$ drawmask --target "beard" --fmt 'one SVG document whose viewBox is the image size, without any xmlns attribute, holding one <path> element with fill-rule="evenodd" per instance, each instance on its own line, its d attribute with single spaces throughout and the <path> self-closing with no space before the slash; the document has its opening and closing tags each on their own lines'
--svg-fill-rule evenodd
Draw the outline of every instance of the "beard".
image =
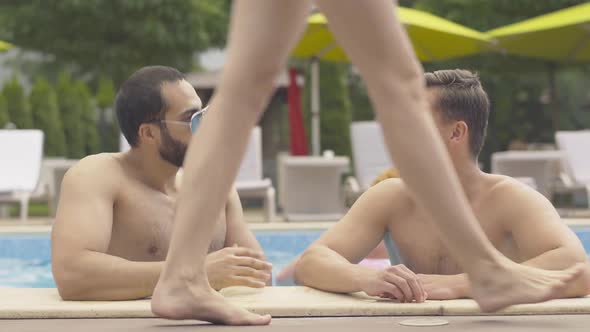
<svg viewBox="0 0 590 332">
<path fill-rule="evenodd" d="M 159 148 L 159 153 L 162 159 L 179 168 L 182 167 L 187 149 L 187 145 L 171 137 L 167 129 L 162 129 L 162 144 Z"/>
</svg>

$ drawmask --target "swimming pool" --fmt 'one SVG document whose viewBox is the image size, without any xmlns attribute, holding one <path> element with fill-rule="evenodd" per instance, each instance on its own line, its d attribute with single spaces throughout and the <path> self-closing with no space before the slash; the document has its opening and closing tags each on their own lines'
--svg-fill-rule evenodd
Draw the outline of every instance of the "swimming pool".
<svg viewBox="0 0 590 332">
<path fill-rule="evenodd" d="M 50 238 L 48 234 L 0 234 L 0 287 L 46 288 L 56 287 L 51 272 Z M 299 254 L 321 235 L 322 231 L 314 230 L 312 231 L 256 231 L 255 234 L 269 260 L 273 265 L 273 278 Z M 277 283 L 273 279 L 273 285 Z"/>
<path fill-rule="evenodd" d="M 51 272 L 50 247 L 50 239 L 48 234 L 0 234 L 0 287 L 42 288 L 55 287 Z M 273 265 L 273 278 L 299 254 L 321 235 L 322 231 L 312 230 L 308 231 L 256 231 L 255 235 L 266 253 L 268 259 Z M 573 228 L 583 244 L 586 252 L 590 254 L 590 226 Z M 276 285 L 274 279 L 272 285 Z"/>
</svg>

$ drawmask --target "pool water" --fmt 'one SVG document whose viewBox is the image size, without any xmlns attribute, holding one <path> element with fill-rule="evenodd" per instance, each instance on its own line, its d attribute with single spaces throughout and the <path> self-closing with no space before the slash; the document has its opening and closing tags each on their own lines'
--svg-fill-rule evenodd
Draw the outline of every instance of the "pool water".
<svg viewBox="0 0 590 332">
<path fill-rule="evenodd" d="M 56 287 L 51 272 L 50 239 L 49 234 L 11 234 L 9 235 L 0 235 L 0 287 L 46 288 Z M 277 285 L 275 279 L 279 272 L 321 235 L 322 231 L 260 231 L 255 234 L 262 247 L 268 259 L 273 265 L 273 285 Z"/>
<path fill-rule="evenodd" d="M 48 234 L 8 234 L 0 236 L 0 287 L 42 288 L 55 287 L 51 272 L 50 245 L 50 239 Z M 321 235 L 322 231 L 260 231 L 255 234 L 263 249 L 268 259 L 273 265 L 273 278 L 297 256 L 301 253 L 314 241 Z M 590 254 L 590 227 L 574 228 L 577 235 L 581 240 L 586 252 Z M 278 285 L 274 279 L 272 285 Z"/>
<path fill-rule="evenodd" d="M 0 235 L 0 287 L 55 287 L 51 272 L 50 259 L 50 244 L 49 235 L 45 234 L 41 235 L 16 234 L 18 235 Z"/>
</svg>

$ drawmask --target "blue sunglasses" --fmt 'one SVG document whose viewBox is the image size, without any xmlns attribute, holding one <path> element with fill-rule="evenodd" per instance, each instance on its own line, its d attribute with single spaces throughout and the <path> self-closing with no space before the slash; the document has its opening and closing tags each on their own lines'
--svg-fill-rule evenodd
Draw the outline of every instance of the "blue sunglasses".
<svg viewBox="0 0 590 332">
<path fill-rule="evenodd" d="M 196 131 L 196 130 L 208 108 L 208 106 L 199 111 L 194 113 L 191 117 L 190 122 L 190 128 L 192 133 L 194 134 Z"/>
<path fill-rule="evenodd" d="M 189 122 L 173 120 L 160 120 L 160 122 L 165 123 L 177 124 L 181 125 L 188 126 L 192 133 L 194 134 L 208 108 L 208 106 L 199 111 L 194 113 L 191 117 Z"/>
</svg>

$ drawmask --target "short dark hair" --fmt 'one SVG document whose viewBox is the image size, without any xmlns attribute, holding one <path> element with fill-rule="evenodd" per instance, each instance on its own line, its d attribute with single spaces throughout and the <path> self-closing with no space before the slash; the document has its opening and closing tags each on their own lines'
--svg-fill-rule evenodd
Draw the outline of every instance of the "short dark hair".
<svg viewBox="0 0 590 332">
<path fill-rule="evenodd" d="M 175 68 L 163 66 L 148 66 L 140 69 L 130 76 L 122 85 L 117 94 L 115 102 L 115 108 L 118 121 L 121 131 L 131 146 L 136 147 L 138 143 L 138 131 L 141 124 L 152 122 L 156 120 L 163 119 L 166 108 L 166 102 L 162 95 L 161 90 L 163 84 L 167 82 L 176 82 L 184 79 L 184 75 Z"/>
<path fill-rule="evenodd" d="M 456 69 L 452 70 L 443 70 L 425 73 L 426 87 L 438 89 L 434 107 L 442 113 L 443 120 L 450 121 L 464 121 L 467 125 L 469 129 L 469 135 L 470 151 L 476 160 L 481 151 L 486 135 L 488 121 L 490 109 L 490 102 L 487 94 L 484 90 L 477 74 L 464 69 Z"/>
</svg>

